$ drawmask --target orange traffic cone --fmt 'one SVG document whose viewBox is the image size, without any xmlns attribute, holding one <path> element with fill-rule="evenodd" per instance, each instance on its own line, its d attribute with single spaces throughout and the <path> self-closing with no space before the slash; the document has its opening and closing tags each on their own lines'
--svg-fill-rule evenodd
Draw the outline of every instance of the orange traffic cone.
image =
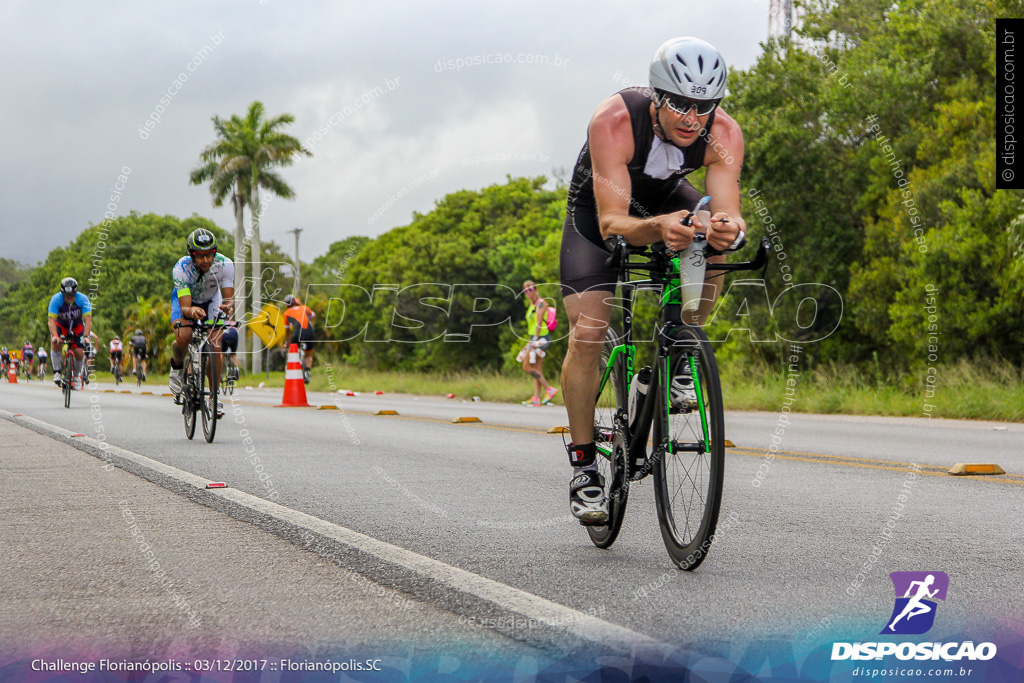
<svg viewBox="0 0 1024 683">
<path fill-rule="evenodd" d="M 15 363 L 12 362 L 8 367 L 8 379 L 9 383 L 17 383 L 18 379 L 18 371 Z"/>
<path fill-rule="evenodd" d="M 282 404 L 275 407 L 312 407 L 307 401 L 301 361 L 297 344 L 290 344 L 286 364 L 284 394 Z"/>
</svg>

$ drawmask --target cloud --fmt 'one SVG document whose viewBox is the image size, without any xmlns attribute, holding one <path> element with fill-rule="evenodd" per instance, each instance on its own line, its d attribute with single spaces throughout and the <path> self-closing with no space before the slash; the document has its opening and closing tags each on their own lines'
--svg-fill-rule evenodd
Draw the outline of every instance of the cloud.
<svg viewBox="0 0 1024 683">
<path fill-rule="evenodd" d="M 697 34 L 718 45 L 733 65 L 750 65 L 765 34 L 768 0 L 731 0 L 697 6 L 646 1 L 620 6 L 545 2 L 386 4 L 364 2 L 291 4 L 276 0 L 256 0 L 240 6 L 188 1 L 160 6 L 121 2 L 51 6 L 28 2 L 4 3 L 0 37 L 0 58 L 9 66 L 0 77 L 6 103 L 0 164 L 0 222 L 5 236 L 4 255 L 26 262 L 42 261 L 50 249 L 68 244 L 85 226 L 100 220 L 120 168 L 132 167 L 131 179 L 121 199 L 120 210 L 206 216 L 229 228 L 234 222 L 229 208 L 213 209 L 206 189 L 188 185 L 187 177 L 203 147 L 214 139 L 211 117 L 243 113 L 251 101 L 261 99 L 270 115 L 287 112 L 297 116 L 290 132 L 303 141 L 322 131 L 312 146 L 315 156 L 283 172 L 299 198 L 272 202 L 263 220 L 267 238 L 285 244 L 285 231 L 302 225 L 302 253 L 309 259 L 348 234 L 375 234 L 409 221 L 412 211 L 428 211 L 443 194 L 503 181 L 506 175 L 540 175 L 572 164 L 585 137 L 586 123 L 597 104 L 620 87 L 613 75 L 641 81 L 654 48 L 671 35 Z M 139 130 L 160 106 L 159 123 L 141 140 Z"/>
</svg>

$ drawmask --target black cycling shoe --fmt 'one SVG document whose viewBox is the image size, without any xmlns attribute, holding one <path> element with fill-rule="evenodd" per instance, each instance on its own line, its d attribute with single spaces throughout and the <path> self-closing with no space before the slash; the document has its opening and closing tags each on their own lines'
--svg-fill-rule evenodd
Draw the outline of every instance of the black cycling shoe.
<svg viewBox="0 0 1024 683">
<path fill-rule="evenodd" d="M 581 524 L 590 525 L 600 525 L 606 523 L 608 518 L 608 507 L 604 487 L 604 479 L 598 472 L 587 470 L 573 476 L 570 482 L 570 507 L 572 515 L 579 520 Z"/>
</svg>

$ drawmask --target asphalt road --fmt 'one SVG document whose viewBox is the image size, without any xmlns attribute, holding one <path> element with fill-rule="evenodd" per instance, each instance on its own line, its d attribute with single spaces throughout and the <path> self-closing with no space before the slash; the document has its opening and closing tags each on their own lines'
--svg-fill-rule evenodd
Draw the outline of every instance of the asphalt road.
<svg viewBox="0 0 1024 683">
<path fill-rule="evenodd" d="M 588 617 L 584 632 L 603 633 L 606 640 L 624 635 L 749 664 L 748 671 L 772 664 L 767 652 L 781 642 L 792 658 L 804 661 L 836 640 L 866 640 L 876 636 L 893 608 L 892 571 L 943 571 L 950 577 L 950 592 L 932 636 L 982 639 L 1021 619 L 1024 588 L 1019 520 L 1024 507 L 1024 425 L 940 420 L 838 417 L 766 413 L 727 414 L 727 435 L 737 446 L 728 452 L 720 532 L 707 560 L 692 574 L 673 569 L 660 539 L 650 482 L 632 487 L 622 535 L 610 550 L 596 549 L 569 515 L 566 498 L 569 473 L 560 436 L 545 430 L 565 423 L 564 410 L 423 397 L 310 395 L 310 402 L 335 409 L 276 408 L 279 391 L 240 391 L 229 401 L 214 444 L 186 440 L 179 411 L 168 397 L 87 390 L 74 395 L 71 409 L 64 409 L 53 385 L 0 383 L 0 409 L 96 439 L 276 504 L 291 513 L 360 534 L 434 563 L 427 589 L 389 564 L 354 561 L 351 566 L 381 586 L 399 586 L 418 609 L 443 611 L 436 621 L 438 642 L 457 640 L 460 626 L 484 624 L 528 648 L 557 653 L 568 649 L 559 629 L 527 629 L 513 619 L 497 625 L 494 607 L 476 588 L 446 588 L 448 567 L 479 578 L 518 606 L 509 609 L 522 616 L 552 604 L 568 611 L 548 613 L 549 623 Z M 952 477 L 944 471 L 956 462 L 996 462 L 1009 474 L 997 477 Z M 263 638 L 289 626 L 288 610 L 280 604 L 265 606 Z M 266 552 L 327 551 L 293 532 L 290 541 Z M 275 522 L 254 518 L 254 533 L 273 531 Z M 206 516 L 191 527 L 193 534 L 205 534 Z M 210 620 L 225 608 L 207 600 Z M 480 423 L 455 424 L 455 417 L 479 417 Z M 399 415 L 375 415 L 381 409 L 397 410 Z"/>
</svg>

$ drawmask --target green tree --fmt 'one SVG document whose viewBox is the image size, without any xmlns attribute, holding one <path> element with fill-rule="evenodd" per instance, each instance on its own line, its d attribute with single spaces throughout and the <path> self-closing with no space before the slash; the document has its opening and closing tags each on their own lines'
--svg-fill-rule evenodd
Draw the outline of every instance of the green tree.
<svg viewBox="0 0 1024 683">
<path fill-rule="evenodd" d="M 350 361 L 381 368 L 458 370 L 502 367 L 525 330 L 521 286 L 527 278 L 543 284 L 542 295 L 560 306 L 557 288 L 558 243 L 565 206 L 565 191 L 544 190 L 545 178 L 517 178 L 476 191 L 464 190 L 447 195 L 427 214 L 415 214 L 411 224 L 393 229 L 361 248 L 348 263 L 346 280 L 338 301 L 332 302 L 324 321 L 333 338 L 340 340 Z M 550 367 L 556 367 L 564 350 L 553 353 Z M 566 328 L 562 312 L 562 331 Z"/>
</svg>

